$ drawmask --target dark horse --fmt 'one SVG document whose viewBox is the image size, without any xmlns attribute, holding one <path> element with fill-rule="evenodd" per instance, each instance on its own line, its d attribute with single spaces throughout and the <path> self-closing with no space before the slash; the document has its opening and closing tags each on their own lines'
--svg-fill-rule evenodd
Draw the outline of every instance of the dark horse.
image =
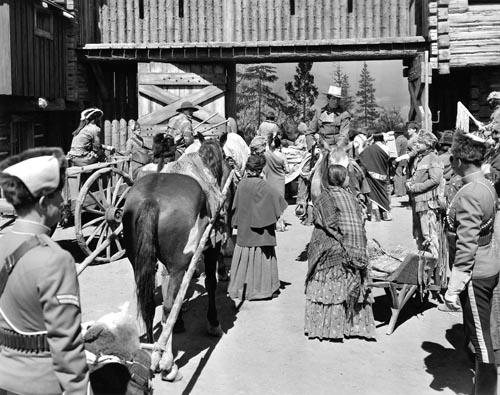
<svg viewBox="0 0 500 395">
<path fill-rule="evenodd" d="M 147 175 L 137 180 L 128 194 L 124 210 L 123 220 L 126 251 L 134 270 L 137 292 L 138 307 L 146 325 L 148 343 L 153 343 L 153 319 L 156 306 L 154 300 L 155 277 L 158 259 L 166 268 L 169 276 L 164 278 L 162 286 L 163 302 L 163 313 L 162 322 L 166 322 L 186 270 L 211 216 L 205 193 L 195 179 L 187 175 L 168 173 L 156 173 Z M 215 302 L 215 293 L 217 285 L 216 274 L 216 267 L 221 245 L 220 241 L 214 245 L 209 241 L 204 252 L 205 270 L 206 277 L 205 284 L 209 300 L 207 317 L 209 333 L 218 336 L 223 335 L 219 324 Z M 221 147 L 216 140 L 208 140 L 202 144 L 198 153 L 205 166 L 209 169 L 217 181 L 220 189 L 231 170 L 224 159 Z M 169 363 L 159 368 L 170 373 L 166 380 L 175 379 L 176 366 L 173 362 L 173 354 Z M 172 354 L 170 337 L 166 352 Z M 226 202 L 226 208 L 229 204 L 229 198 Z M 227 225 L 229 218 L 225 218 Z M 227 216 L 230 210 L 226 209 Z"/>
</svg>

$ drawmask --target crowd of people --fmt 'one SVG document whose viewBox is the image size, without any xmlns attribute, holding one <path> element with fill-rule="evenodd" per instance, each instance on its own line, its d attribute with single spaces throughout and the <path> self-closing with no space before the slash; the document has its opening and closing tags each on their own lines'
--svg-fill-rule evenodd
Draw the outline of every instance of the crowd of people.
<svg viewBox="0 0 500 395">
<path fill-rule="evenodd" d="M 290 171 L 286 156 L 281 151 L 282 144 L 304 146 L 307 150 L 298 183 L 296 215 L 314 227 L 308 249 L 308 267 L 305 283 L 304 333 L 309 339 L 340 340 L 352 337 L 371 339 L 376 335 L 372 308 L 373 299 L 368 282 L 369 262 L 365 221 L 391 221 L 391 190 L 398 197 L 408 196 L 413 216 L 413 230 L 418 249 L 439 259 L 442 243 L 438 234 L 446 227 L 449 242 L 448 283 L 444 298 L 446 308 L 453 311 L 462 310 L 465 330 L 476 357 L 475 394 L 496 394 L 497 375 L 496 362 L 500 364 L 500 336 L 490 329 L 500 328 L 500 296 L 494 297 L 500 267 L 497 256 L 494 233 L 500 178 L 500 93 L 494 91 L 487 99 L 493 110 L 491 122 L 478 132 L 446 131 L 437 136 L 411 122 L 390 134 L 349 134 L 350 115 L 340 107 L 341 89 L 332 85 L 326 93 L 327 105 L 317 110 L 308 126 L 302 118 L 295 136 L 284 135 L 277 124 L 274 113 L 269 112 L 249 146 L 232 126 L 220 139 L 226 159 L 235 171 L 237 187 L 232 206 L 232 227 L 237 231 L 227 294 L 232 298 L 243 300 L 270 300 L 279 296 L 280 286 L 276 248 L 276 230 L 287 230 L 281 217 L 288 204 L 285 199 L 285 175 Z M 103 149 L 114 150 L 100 143 L 98 122 L 103 111 L 92 108 L 83 112 L 67 157 L 57 148 L 30 150 L 0 163 L 0 185 L 7 200 L 15 207 L 18 218 L 12 230 L 0 239 L 0 285 L 0 393 L 25 393 L 29 381 L 29 393 L 85 393 L 89 377 L 80 328 L 79 290 L 73 258 L 50 239 L 60 215 L 61 194 L 67 162 L 80 166 L 101 160 Z M 197 107 L 186 101 L 169 123 L 167 133 L 156 139 L 153 154 L 157 171 L 187 152 L 196 152 L 196 139 L 200 145 L 204 137 L 193 129 L 192 116 Z M 137 132 L 132 143 L 140 146 L 145 143 Z"/>
</svg>

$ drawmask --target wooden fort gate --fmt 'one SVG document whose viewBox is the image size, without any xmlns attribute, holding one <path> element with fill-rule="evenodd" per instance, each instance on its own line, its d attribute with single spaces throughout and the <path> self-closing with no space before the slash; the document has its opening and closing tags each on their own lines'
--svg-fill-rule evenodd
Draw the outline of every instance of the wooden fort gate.
<svg viewBox="0 0 500 395">
<path fill-rule="evenodd" d="M 399 59 L 403 61 L 404 74 L 408 79 L 410 98 L 409 120 L 421 121 L 427 128 L 431 127 L 432 119 L 429 101 L 437 103 L 429 85 L 433 78 L 448 74 L 453 63 L 451 53 L 453 38 L 449 17 L 452 11 L 471 0 L 303 0 L 124 0 L 80 0 L 83 18 L 82 28 L 87 34 L 81 55 L 92 64 L 135 64 L 139 88 L 135 98 L 138 103 L 137 114 L 141 122 L 154 128 L 161 128 L 175 112 L 175 107 L 183 100 L 190 100 L 204 108 L 195 115 L 201 121 L 216 111 L 219 115 L 209 121 L 214 123 L 227 116 L 235 116 L 235 64 L 241 63 L 368 60 Z"/>
</svg>

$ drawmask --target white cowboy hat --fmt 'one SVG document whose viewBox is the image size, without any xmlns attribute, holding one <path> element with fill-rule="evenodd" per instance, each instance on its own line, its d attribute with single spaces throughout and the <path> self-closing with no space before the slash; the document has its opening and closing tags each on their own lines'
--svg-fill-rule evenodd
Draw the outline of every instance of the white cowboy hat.
<svg viewBox="0 0 500 395">
<path fill-rule="evenodd" d="M 330 96 L 336 97 L 338 98 L 342 98 L 342 88 L 338 86 L 330 86 L 328 92 L 324 92 L 325 95 Z"/>
</svg>

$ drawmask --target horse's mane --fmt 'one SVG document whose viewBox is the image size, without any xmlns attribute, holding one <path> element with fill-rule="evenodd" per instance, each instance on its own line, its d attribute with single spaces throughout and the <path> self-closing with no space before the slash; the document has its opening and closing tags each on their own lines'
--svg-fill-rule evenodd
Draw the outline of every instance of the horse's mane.
<svg viewBox="0 0 500 395">
<path fill-rule="evenodd" d="M 209 168 L 220 186 L 223 174 L 223 167 L 222 163 L 224 159 L 221 147 L 218 141 L 214 140 L 207 140 L 202 143 L 198 152 L 204 164 Z"/>
<path fill-rule="evenodd" d="M 173 137 L 169 135 L 161 133 L 159 133 L 154 136 L 153 141 L 153 148 L 152 146 L 153 154 L 153 160 L 157 165 L 157 172 L 160 172 L 166 162 L 170 162 L 174 160 L 176 148 Z"/>
</svg>

